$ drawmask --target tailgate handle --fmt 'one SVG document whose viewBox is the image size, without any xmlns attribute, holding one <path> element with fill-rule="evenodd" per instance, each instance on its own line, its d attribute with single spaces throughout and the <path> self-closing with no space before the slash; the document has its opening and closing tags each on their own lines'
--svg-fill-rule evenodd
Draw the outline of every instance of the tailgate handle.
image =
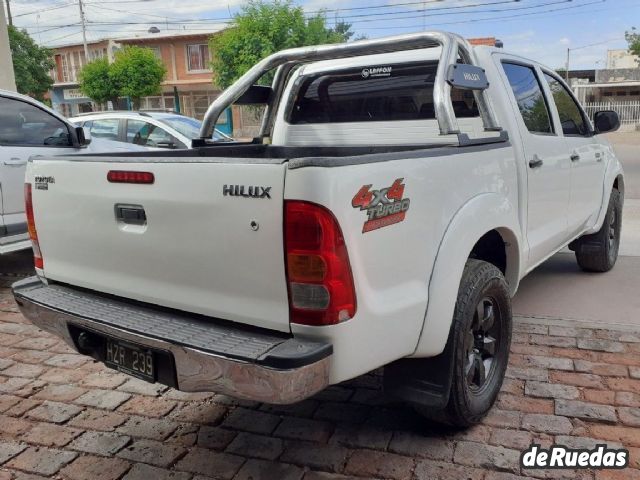
<svg viewBox="0 0 640 480">
<path fill-rule="evenodd" d="M 145 211 L 143 206 L 139 205 L 135 205 L 115 204 L 115 213 L 116 219 L 120 222 L 127 224 L 138 225 L 145 225 L 147 220 Z"/>
</svg>

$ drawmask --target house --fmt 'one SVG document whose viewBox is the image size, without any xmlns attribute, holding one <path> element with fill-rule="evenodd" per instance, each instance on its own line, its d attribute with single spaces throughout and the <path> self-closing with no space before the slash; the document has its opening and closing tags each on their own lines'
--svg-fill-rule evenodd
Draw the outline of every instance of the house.
<svg viewBox="0 0 640 480">
<path fill-rule="evenodd" d="M 587 82 L 578 82 L 572 85 L 578 99 L 583 103 L 616 102 L 640 102 L 640 58 L 624 49 L 608 50 L 606 61 L 606 68 L 595 70 L 595 78 Z"/>
<path fill-rule="evenodd" d="M 219 95 L 220 91 L 212 85 L 212 72 L 210 66 L 211 57 L 207 40 L 217 32 L 198 33 L 178 32 L 167 34 L 151 34 L 130 38 L 106 39 L 94 42 L 88 42 L 89 60 L 105 57 L 112 61 L 117 50 L 129 45 L 150 48 L 164 63 L 167 73 L 159 95 L 141 98 L 141 110 L 165 110 L 178 111 L 186 115 L 201 119 L 212 101 Z M 83 43 L 53 47 L 56 66 L 52 72 L 54 83 L 51 96 L 53 107 L 65 116 L 72 116 L 85 112 L 101 110 L 106 107 L 94 103 L 79 90 L 78 75 L 86 62 Z M 219 122 L 222 130 L 230 130 L 223 125 L 232 122 L 225 112 Z M 115 108 L 126 108 L 125 102 Z"/>
</svg>

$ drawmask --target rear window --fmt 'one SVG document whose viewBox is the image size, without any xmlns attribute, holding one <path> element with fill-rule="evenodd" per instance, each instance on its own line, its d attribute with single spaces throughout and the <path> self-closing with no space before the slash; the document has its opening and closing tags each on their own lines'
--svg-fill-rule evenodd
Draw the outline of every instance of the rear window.
<svg viewBox="0 0 640 480">
<path fill-rule="evenodd" d="M 378 65 L 364 68 L 350 69 L 300 77 L 298 90 L 288 120 L 292 124 L 358 122 L 388 121 L 434 119 L 433 89 L 438 61 L 396 65 Z M 458 118 L 473 117 L 479 116 L 473 93 L 452 88 L 452 101 L 455 113 Z"/>
</svg>

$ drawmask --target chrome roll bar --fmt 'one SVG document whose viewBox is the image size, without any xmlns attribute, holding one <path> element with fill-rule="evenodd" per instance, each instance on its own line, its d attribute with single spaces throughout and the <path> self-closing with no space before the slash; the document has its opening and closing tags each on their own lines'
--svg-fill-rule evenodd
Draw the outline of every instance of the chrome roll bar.
<svg viewBox="0 0 640 480">
<path fill-rule="evenodd" d="M 477 65 L 477 59 L 470 44 L 460 36 L 448 32 L 432 31 L 346 43 L 295 48 L 280 51 L 265 58 L 256 64 L 220 95 L 209 107 L 205 115 L 200 132 L 201 139 L 205 140 L 211 138 L 214 128 L 221 113 L 235 102 L 268 71 L 286 64 L 292 65 L 317 61 L 424 48 L 442 47 L 442 53 L 437 69 L 434 85 L 434 107 L 441 135 L 460 133 L 451 100 L 451 86 L 445 81 L 449 65 L 456 64 L 459 55 L 464 63 Z M 493 111 L 488 101 L 486 90 L 474 92 L 475 97 L 485 130 L 500 130 Z M 282 82 L 282 72 L 274 79 Z"/>
</svg>

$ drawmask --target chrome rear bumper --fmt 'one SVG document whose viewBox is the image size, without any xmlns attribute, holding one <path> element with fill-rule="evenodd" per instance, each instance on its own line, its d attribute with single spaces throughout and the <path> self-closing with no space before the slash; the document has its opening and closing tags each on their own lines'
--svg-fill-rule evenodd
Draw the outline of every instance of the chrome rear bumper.
<svg viewBox="0 0 640 480">
<path fill-rule="evenodd" d="M 228 322 L 159 309 L 96 293 L 61 285 L 45 285 L 36 276 L 13 284 L 14 296 L 22 313 L 38 327 L 62 338 L 77 351 L 101 359 L 98 350 L 82 351 L 73 332 L 78 330 L 89 332 L 99 338 L 112 338 L 170 354 L 175 368 L 175 387 L 186 392 L 213 391 L 244 399 L 279 404 L 296 403 L 327 387 L 329 380 L 329 365 L 332 349 L 330 344 L 298 340 L 282 334 L 239 327 Z"/>
</svg>

